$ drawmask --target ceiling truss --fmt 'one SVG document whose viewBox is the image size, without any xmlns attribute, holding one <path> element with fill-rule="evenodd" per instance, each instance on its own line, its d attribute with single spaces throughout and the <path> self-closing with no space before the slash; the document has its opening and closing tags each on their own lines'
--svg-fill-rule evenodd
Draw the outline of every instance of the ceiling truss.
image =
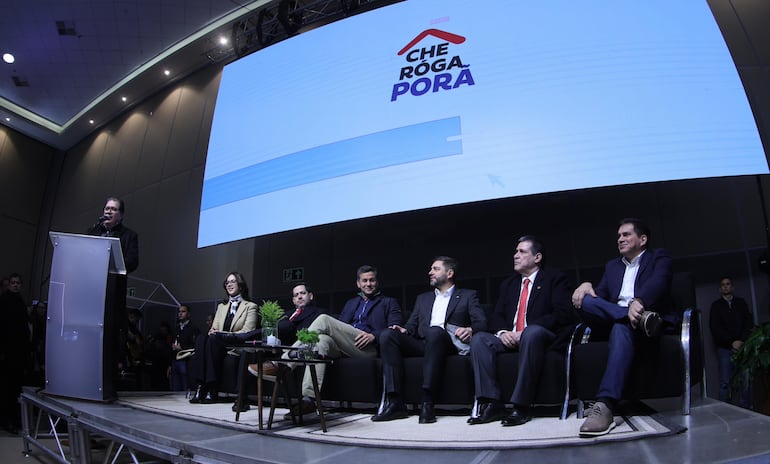
<svg viewBox="0 0 770 464">
<path fill-rule="evenodd" d="M 233 24 L 232 31 L 233 51 L 237 59 L 280 41 L 316 27 L 367 11 L 402 1 L 404 0 L 282 0 L 270 4 L 247 16 L 240 19 Z"/>
</svg>

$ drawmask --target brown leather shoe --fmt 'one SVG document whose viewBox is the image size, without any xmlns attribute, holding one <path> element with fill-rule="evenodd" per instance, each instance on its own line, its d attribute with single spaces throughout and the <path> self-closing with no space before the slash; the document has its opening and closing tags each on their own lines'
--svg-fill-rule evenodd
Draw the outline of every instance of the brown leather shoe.
<svg viewBox="0 0 770 464">
<path fill-rule="evenodd" d="M 609 433 L 617 425 L 614 419 L 613 411 L 603 402 L 597 401 L 586 413 L 586 418 L 580 428 L 579 435 L 582 438 L 590 438 L 600 436 Z"/>
<path fill-rule="evenodd" d="M 284 415 L 284 420 L 293 420 L 293 417 L 298 418 L 305 415 L 316 413 L 317 409 L 314 400 L 304 399 L 297 404 L 292 407 L 291 412 Z"/>
<path fill-rule="evenodd" d="M 277 364 L 271 361 L 265 361 L 262 366 L 263 372 L 263 376 L 273 376 L 277 374 L 279 369 Z M 254 376 L 258 376 L 258 364 L 250 364 L 248 367 L 248 372 Z"/>
</svg>

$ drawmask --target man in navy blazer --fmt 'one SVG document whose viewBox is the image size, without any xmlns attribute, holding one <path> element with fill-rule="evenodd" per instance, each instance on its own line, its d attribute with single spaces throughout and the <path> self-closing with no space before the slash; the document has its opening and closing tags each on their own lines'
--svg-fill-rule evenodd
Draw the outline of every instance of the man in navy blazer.
<svg viewBox="0 0 770 464">
<path fill-rule="evenodd" d="M 317 345 L 319 355 L 329 358 L 352 357 L 377 357 L 376 334 L 389 326 L 397 325 L 402 323 L 401 307 L 395 299 L 381 294 L 378 289 L 377 270 L 374 266 L 365 265 L 358 268 L 356 284 L 360 291 L 357 296 L 347 301 L 338 320 L 326 314 L 319 315 L 307 329 L 318 332 L 319 338 Z M 311 413 L 316 410 L 315 395 L 309 368 L 305 369 L 302 385 L 303 400 L 294 410 L 295 415 Z M 321 388 L 325 377 L 325 364 L 316 365 L 318 387 Z M 289 353 L 283 355 L 284 359 L 288 358 Z"/>
<path fill-rule="evenodd" d="M 436 422 L 433 400 L 439 391 L 443 377 L 445 360 L 450 354 L 467 354 L 472 334 L 487 330 L 486 318 L 478 300 L 476 291 L 456 288 L 454 284 L 457 262 L 453 257 L 441 256 L 435 259 L 429 271 L 430 284 L 435 290 L 418 295 L 413 311 L 405 327 L 395 324 L 379 334 L 385 391 L 387 398 L 386 407 L 371 419 L 376 422 L 405 418 L 408 412 L 401 396 L 403 385 L 403 356 L 424 356 L 423 371 L 423 399 L 419 420 L 421 424 Z"/>
<path fill-rule="evenodd" d="M 490 333 L 475 334 L 471 344 L 476 395 L 479 405 L 479 414 L 467 420 L 472 425 L 502 420 L 502 426 L 514 426 L 524 424 L 531 419 L 530 408 L 536 396 L 547 350 L 553 348 L 557 341 L 566 341 L 576 322 L 570 298 L 570 288 L 564 274 L 560 271 L 543 267 L 545 251 L 542 243 L 533 236 L 522 236 L 518 241 L 513 259 L 515 274 L 503 281 L 500 287 L 500 296 L 490 321 Z M 496 360 L 498 354 L 518 350 L 518 374 L 515 387 L 510 400 L 513 405 L 512 414 L 508 414 L 502 401 L 497 377 Z"/>
<path fill-rule="evenodd" d="M 675 315 L 671 313 L 670 290 L 672 276 L 671 257 L 664 249 L 649 249 L 650 230 L 640 219 L 628 218 L 620 221 L 617 240 L 620 257 L 607 262 L 600 284 L 595 289 L 590 282 L 584 282 L 573 292 L 572 301 L 586 323 L 594 329 L 609 330 L 609 357 L 594 406 L 587 412 L 587 417 L 580 429 L 580 437 L 592 437 L 606 434 L 615 427 L 613 412 L 621 396 L 636 353 L 642 351 L 647 340 L 658 336 L 663 327 L 664 320 L 675 321 Z"/>
</svg>

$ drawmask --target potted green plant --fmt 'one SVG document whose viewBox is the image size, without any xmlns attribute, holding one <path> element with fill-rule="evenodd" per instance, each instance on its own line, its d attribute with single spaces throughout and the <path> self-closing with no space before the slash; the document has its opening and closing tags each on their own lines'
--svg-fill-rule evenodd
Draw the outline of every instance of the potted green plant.
<svg viewBox="0 0 770 464">
<path fill-rule="evenodd" d="M 746 381 L 752 386 L 756 393 L 763 393 L 763 397 L 754 396 L 760 404 L 755 404 L 755 409 L 766 414 L 770 414 L 770 406 L 766 392 L 770 386 L 770 321 L 753 328 L 749 335 L 739 350 L 732 355 L 732 361 L 734 365 L 733 375 L 730 382 L 731 393 L 735 395 Z"/>
<path fill-rule="evenodd" d="M 302 347 L 299 354 L 302 357 L 306 359 L 312 359 L 315 355 L 315 347 L 319 340 L 319 334 L 315 331 L 304 328 L 297 331 L 297 339 L 300 343 Z"/>
<path fill-rule="evenodd" d="M 263 301 L 261 306 L 258 308 L 262 323 L 262 339 L 266 341 L 268 345 L 276 345 L 280 344 L 276 337 L 276 328 L 279 320 L 285 317 L 285 312 L 277 301 L 267 301 Z"/>
</svg>

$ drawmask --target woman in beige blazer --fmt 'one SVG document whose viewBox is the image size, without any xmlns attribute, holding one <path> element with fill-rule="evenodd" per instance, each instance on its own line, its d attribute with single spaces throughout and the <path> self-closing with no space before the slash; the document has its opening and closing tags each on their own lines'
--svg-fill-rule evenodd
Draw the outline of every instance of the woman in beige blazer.
<svg viewBox="0 0 770 464">
<path fill-rule="evenodd" d="M 217 307 L 212 326 L 207 336 L 197 337 L 195 355 L 191 358 L 189 366 L 191 378 L 198 383 L 194 396 L 190 399 L 190 403 L 215 403 L 218 399 L 218 384 L 222 374 L 222 367 L 228 350 L 222 340 L 228 334 L 252 331 L 258 326 L 259 318 L 257 305 L 250 300 L 248 286 L 242 274 L 238 272 L 230 272 L 222 284 L 226 295 Z"/>
</svg>

